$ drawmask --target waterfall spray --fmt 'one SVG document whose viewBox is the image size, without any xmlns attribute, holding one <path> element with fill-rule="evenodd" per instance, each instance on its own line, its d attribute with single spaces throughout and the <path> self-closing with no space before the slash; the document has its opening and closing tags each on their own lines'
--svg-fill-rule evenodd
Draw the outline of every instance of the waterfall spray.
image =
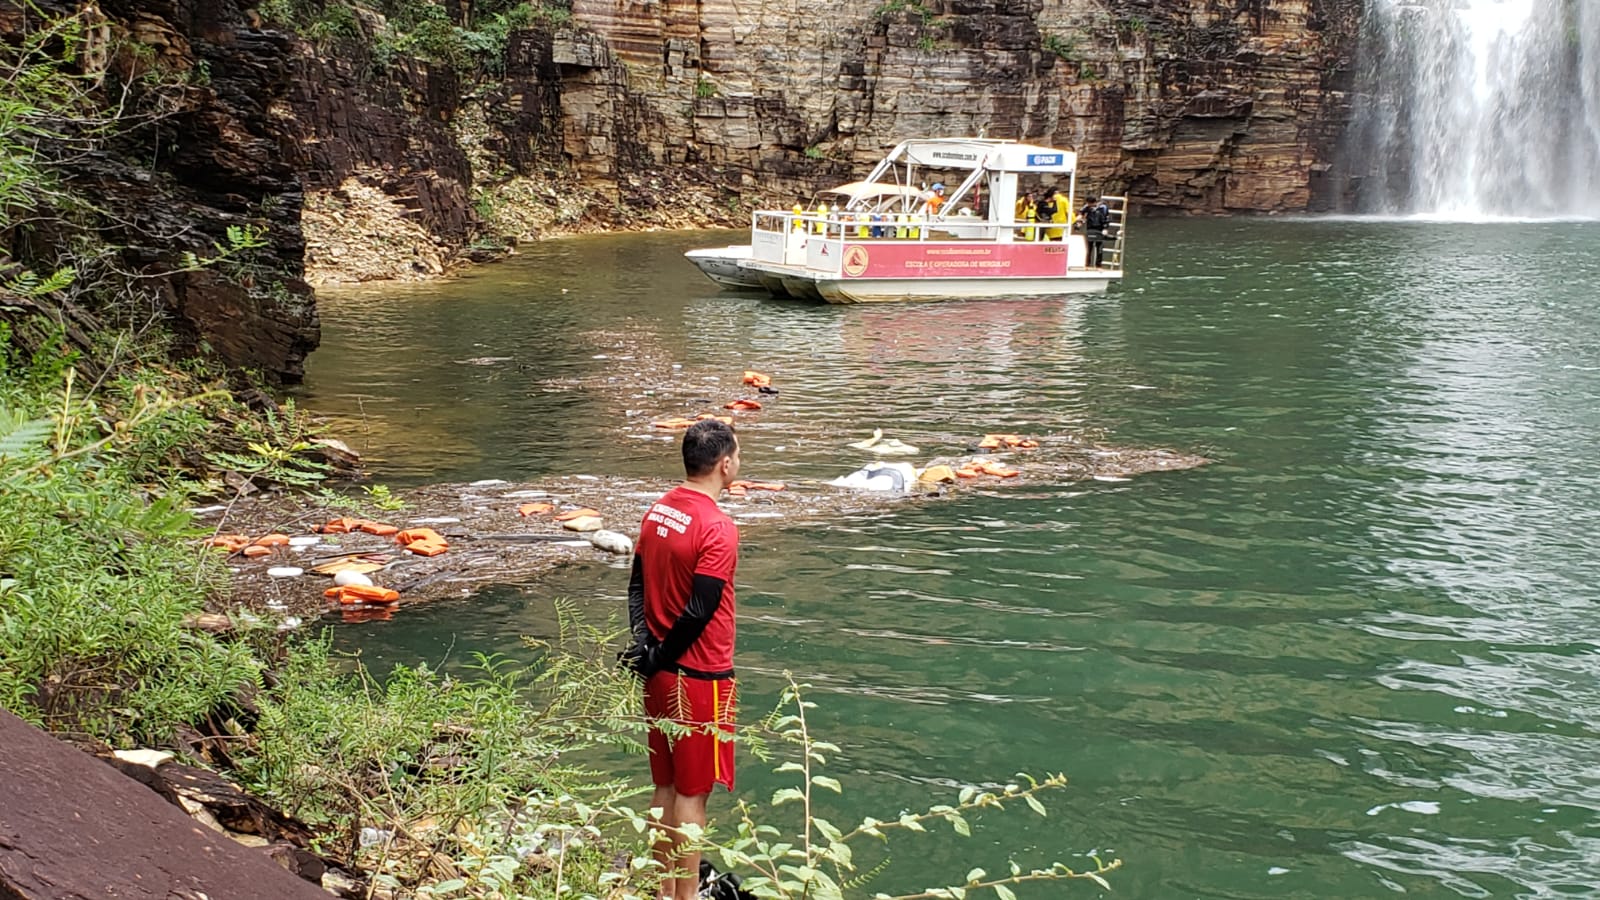
<svg viewBox="0 0 1600 900">
<path fill-rule="evenodd" d="M 1363 39 L 1363 86 L 1350 136 L 1352 174 L 1359 176 L 1358 205 L 1365 212 L 1475 219 L 1498 217 L 1600 217 L 1600 1 L 1578 0 L 1370 0 Z"/>
</svg>

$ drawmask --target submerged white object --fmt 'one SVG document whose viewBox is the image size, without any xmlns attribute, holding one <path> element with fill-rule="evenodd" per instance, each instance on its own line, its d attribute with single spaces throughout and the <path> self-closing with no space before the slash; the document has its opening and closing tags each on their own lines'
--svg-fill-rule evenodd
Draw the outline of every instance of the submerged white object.
<svg viewBox="0 0 1600 900">
<path fill-rule="evenodd" d="M 861 450 L 879 455 L 915 455 L 920 452 L 918 448 L 894 438 L 884 438 L 882 429 L 875 429 L 871 438 L 846 445 L 851 448 Z"/>
<path fill-rule="evenodd" d="M 870 448 L 880 441 L 883 436 L 883 430 L 880 428 L 874 430 L 872 437 L 868 439 L 846 445 L 853 449 L 858 449 L 865 450 Z"/>
<path fill-rule="evenodd" d="M 321 541 L 320 537 L 312 535 L 303 535 L 289 538 L 288 544 L 292 548 L 299 549 L 315 545 Z"/>
<path fill-rule="evenodd" d="M 346 569 L 337 572 L 334 576 L 334 584 L 341 587 L 348 586 L 373 586 L 372 580 L 366 575 L 352 569 Z"/>
<path fill-rule="evenodd" d="M 599 549 L 618 555 L 627 555 L 633 552 L 633 542 L 629 537 L 621 533 L 603 529 L 589 533 L 589 540 L 592 545 Z"/>
<path fill-rule="evenodd" d="M 272 567 L 267 570 L 267 574 L 273 578 L 284 578 L 297 577 L 304 574 L 304 570 L 300 567 L 285 566 L 281 567 Z"/>
<path fill-rule="evenodd" d="M 903 492 L 916 481 L 916 470 L 908 463 L 872 463 L 847 475 L 828 482 L 832 486 L 861 490 L 889 492 Z"/>
</svg>

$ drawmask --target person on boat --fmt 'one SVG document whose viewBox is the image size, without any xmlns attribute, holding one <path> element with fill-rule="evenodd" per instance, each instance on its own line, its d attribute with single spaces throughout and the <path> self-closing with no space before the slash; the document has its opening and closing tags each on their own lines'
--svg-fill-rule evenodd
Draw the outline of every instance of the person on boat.
<svg viewBox="0 0 1600 900">
<path fill-rule="evenodd" d="M 945 187 L 943 183 L 936 183 L 932 186 L 931 194 L 927 200 L 924 209 L 927 215 L 937 217 L 946 201 L 945 192 Z"/>
<path fill-rule="evenodd" d="M 733 663 L 736 629 L 734 580 L 740 539 L 735 523 L 718 507 L 717 498 L 740 475 L 739 443 L 732 427 L 714 419 L 696 422 L 685 433 L 681 448 L 686 479 L 654 503 L 643 517 L 628 590 L 628 617 L 634 645 L 622 654 L 623 661 L 644 679 L 644 708 L 651 721 L 671 720 L 691 731 L 671 738 L 653 724 L 648 735 L 649 759 L 654 792 L 651 807 L 661 810 L 662 837 L 652 850 L 663 871 L 684 871 L 690 875 L 663 880 L 661 896 L 665 900 L 695 900 L 701 853 L 681 851 L 684 824 L 705 825 L 708 797 L 716 784 L 734 790 L 733 734 L 737 694 Z"/>
<path fill-rule="evenodd" d="M 793 221 L 793 231 L 802 232 L 806 230 L 805 224 L 800 217 L 804 215 L 805 211 L 803 203 L 798 199 L 792 207 Z"/>
<path fill-rule="evenodd" d="M 1035 241 L 1037 237 L 1037 229 L 1031 226 L 1038 218 L 1038 213 L 1035 193 L 1030 190 L 1020 195 L 1016 201 L 1014 217 L 1015 221 L 1029 223 L 1029 227 L 1023 228 L 1020 233 L 1020 240 L 1027 242 Z"/>
<path fill-rule="evenodd" d="M 1051 241 L 1063 241 L 1066 233 L 1066 226 L 1069 220 L 1071 198 L 1057 186 L 1049 191 L 1048 197 L 1051 213 L 1046 217 L 1041 208 L 1041 219 L 1054 223 L 1054 227 L 1046 229 L 1046 238 Z"/>
<path fill-rule="evenodd" d="M 1086 267 L 1098 268 L 1103 264 L 1103 247 L 1109 222 L 1109 207 L 1096 196 L 1090 195 L 1080 214 L 1083 223 L 1087 249 Z"/>
</svg>

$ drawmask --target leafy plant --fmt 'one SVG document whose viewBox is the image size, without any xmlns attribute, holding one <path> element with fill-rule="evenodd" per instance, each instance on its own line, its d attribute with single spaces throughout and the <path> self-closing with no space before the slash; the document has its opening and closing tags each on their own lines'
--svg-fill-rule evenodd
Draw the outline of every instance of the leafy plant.
<svg viewBox="0 0 1600 900">
<path fill-rule="evenodd" d="M 141 468 L 122 458 L 128 444 L 159 431 L 195 401 L 133 391 L 120 419 L 75 382 L 75 370 L 52 359 L 27 362 L 7 353 L 0 361 L 0 522 L 0 556 L 6 570 L 0 581 L 0 706 L 46 727 L 88 734 L 119 745 L 165 739 L 178 725 L 195 720 L 214 709 L 242 685 L 259 682 L 261 668 L 243 644 L 228 644 L 184 626 L 185 619 L 203 609 L 206 594 L 221 576 L 213 557 L 198 555 L 182 489 L 170 488 L 159 498 L 149 498 L 127 475 Z M 56 372 L 61 381 L 49 386 L 39 376 Z"/>
<path fill-rule="evenodd" d="M 1078 42 L 1076 37 L 1065 37 L 1056 33 L 1046 33 L 1042 39 L 1041 46 L 1044 51 L 1066 61 L 1075 61 L 1078 57 Z"/>
<path fill-rule="evenodd" d="M 392 512 L 404 510 L 408 505 L 402 498 L 395 496 L 389 486 L 380 484 L 361 486 L 362 496 L 354 496 L 325 487 L 321 488 L 316 495 L 318 505 L 325 508 L 352 512 L 363 517 L 374 517 L 378 513 Z"/>
<path fill-rule="evenodd" d="M 299 412 L 291 397 L 280 410 L 267 409 L 260 420 L 249 419 L 239 422 L 235 429 L 248 453 L 215 450 L 206 457 L 215 465 L 262 482 L 301 487 L 312 485 L 326 478 L 330 468 L 327 464 L 307 457 L 305 453 L 315 447 L 311 439 L 320 429 Z"/>
<path fill-rule="evenodd" d="M 697 80 L 694 91 L 696 98 L 705 99 L 717 96 L 718 90 L 714 82 L 703 75 Z"/>
<path fill-rule="evenodd" d="M 250 785 L 326 831 L 330 849 L 354 854 L 382 888 L 420 897 L 653 897 L 664 873 L 649 854 L 661 832 L 649 813 L 634 805 L 648 788 L 576 762 L 613 747 L 639 753 L 647 722 L 640 714 L 638 681 L 613 664 L 616 624 L 588 625 L 563 601 L 557 609 L 562 637 L 552 643 L 528 642 L 540 654 L 536 664 L 523 670 L 500 658 L 477 657 L 456 676 L 424 667 L 397 669 L 384 680 L 334 657 L 325 639 L 297 648 L 274 686 L 260 696 L 261 724 L 240 770 Z M 1021 779 L 996 791 L 961 790 L 952 802 L 839 828 L 830 821 L 826 799 L 844 793 L 846 785 L 822 773 L 828 757 L 839 749 L 811 735 L 804 687 L 791 680 L 773 714 L 737 732 L 742 750 L 759 759 L 787 756 L 777 769 L 796 778 L 767 804 L 741 803 L 729 825 L 683 829 L 691 847 L 711 853 L 758 897 L 791 900 L 860 897 L 887 862 L 887 844 L 943 824 L 962 836 L 970 834 L 972 813 L 1025 805 L 1043 816 L 1042 794 L 1065 787 L 1065 778 Z M 983 889 L 1005 899 L 1019 883 L 1081 879 L 1099 882 L 1121 864 L 1113 860 L 1080 872 L 1060 863 L 1029 867 L 1007 861 L 991 875 L 981 869 L 951 875 L 949 885 L 897 898 L 961 897 Z M 794 832 L 786 835 L 765 820 L 792 820 L 790 805 L 800 814 Z M 680 725 L 656 723 L 673 734 L 687 733 Z"/>
<path fill-rule="evenodd" d="M 806 158 L 814 160 L 820 160 L 824 158 L 825 154 L 821 147 L 816 145 L 805 147 L 803 154 Z"/>
<path fill-rule="evenodd" d="M 907 13 L 919 20 L 921 24 L 925 24 L 933 16 L 933 12 L 919 0 L 886 0 L 874 10 L 873 17 L 882 20 L 900 13 Z"/>
<path fill-rule="evenodd" d="M 883 847 L 893 836 L 927 832 L 929 825 L 947 824 L 957 836 L 971 837 L 969 814 L 1022 802 L 1041 817 L 1048 813 L 1039 795 L 1066 787 L 1066 776 L 1054 775 L 1038 781 L 1025 774 L 996 792 L 962 788 L 953 804 L 935 804 L 920 812 L 902 812 L 885 819 L 866 817 L 853 827 L 839 827 L 823 815 L 823 797 L 845 793 L 841 781 L 819 773 L 839 747 L 811 736 L 807 715 L 817 704 L 805 698 L 806 687 L 790 678 L 776 712 L 763 725 L 773 743 L 794 750 L 793 757 L 777 767 L 778 773 L 793 773 L 797 784 L 775 791 L 766 809 L 749 802 L 741 802 L 734 836 L 713 848 L 728 870 L 756 872 L 744 880 L 744 887 L 758 897 L 780 900 L 840 900 L 869 882 L 887 866 L 888 856 Z M 1059 862 L 1026 869 L 1011 859 L 1002 873 L 992 875 L 982 868 L 971 869 L 960 881 L 914 893 L 894 896 L 894 900 L 935 897 L 962 900 L 969 892 L 991 889 L 1000 897 L 1014 899 L 1012 887 L 1029 882 L 1086 879 L 1110 889 L 1103 876 L 1120 867 L 1120 861 L 1103 862 L 1096 858 L 1094 868 L 1080 871 Z M 797 803 L 802 822 L 792 836 L 762 821 L 778 819 L 766 810 Z M 863 860 L 863 844 L 878 847 L 878 861 L 868 867 Z M 892 898 L 890 894 L 877 892 L 875 898 Z"/>
</svg>

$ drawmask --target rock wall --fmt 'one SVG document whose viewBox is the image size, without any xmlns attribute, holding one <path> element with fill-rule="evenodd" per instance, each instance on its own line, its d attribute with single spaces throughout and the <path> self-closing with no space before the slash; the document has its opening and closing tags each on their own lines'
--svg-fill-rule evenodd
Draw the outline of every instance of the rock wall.
<svg viewBox="0 0 1600 900">
<path fill-rule="evenodd" d="M 1324 210 L 1340 204 L 1342 192 L 1326 174 L 1350 111 L 1347 92 L 1362 0 L 731 0 L 572 0 L 572 21 L 512 35 L 500 79 L 468 86 L 413 62 L 382 68 L 345 53 L 319 54 L 302 44 L 284 114 L 301 138 L 291 161 L 308 187 L 309 263 L 324 280 L 426 277 L 449 267 L 453 253 L 476 238 L 522 240 L 550 231 L 741 224 L 752 204 L 781 202 L 854 177 L 905 137 L 986 134 L 1078 149 L 1086 189 L 1130 194 L 1143 212 L 1210 213 Z"/>
<path fill-rule="evenodd" d="M 1361 0 L 889 0 L 879 3 L 802 0 L 574 0 L 574 20 L 605 38 L 626 71 L 626 91 L 653 114 L 639 138 L 652 160 L 666 166 L 707 164 L 731 169 L 745 186 L 811 187 L 858 170 L 905 137 L 972 135 L 1019 138 L 1079 149 L 1089 187 L 1129 192 L 1147 208 L 1184 212 L 1297 211 L 1327 207 L 1337 198 L 1321 180 L 1349 113 L 1346 92 Z M 564 151 L 581 166 L 600 168 L 613 145 L 603 115 L 570 117 Z"/>
<path fill-rule="evenodd" d="M 53 169 L 75 193 L 93 205 L 23 230 L 0 222 L 0 258 L 25 266 L 50 267 L 79 234 L 89 233 L 116 249 L 97 271 L 109 273 L 102 291 L 82 291 L 73 299 L 103 319 L 137 329 L 154 314 L 165 314 L 190 351 L 213 353 L 229 366 L 252 369 L 281 382 L 299 381 L 304 359 L 321 337 L 310 288 L 301 278 L 304 243 L 300 226 L 301 189 L 284 151 L 295 141 L 270 110 L 289 88 L 289 43 L 284 36 L 251 27 L 235 0 L 102 0 L 97 4 L 41 0 L 35 12 L 0 1 L 0 36 L 12 41 L 47 17 L 79 15 L 89 24 L 90 44 L 81 64 L 107 108 L 131 97 L 130 115 L 139 120 L 85 154 L 70 146 L 46 149 L 64 160 Z M 262 228 L 267 245 L 219 266 L 183 271 L 183 252 L 212 257 L 218 244 L 227 245 L 229 226 Z M 165 86 L 156 99 L 143 77 L 153 72 Z M 80 259 L 80 284 L 97 265 Z"/>
<path fill-rule="evenodd" d="M 332 271 L 359 273 L 353 280 L 428 278 L 444 274 L 456 252 L 473 238 L 478 222 L 471 203 L 473 171 L 451 125 L 463 101 L 463 86 L 452 71 L 403 57 L 380 67 L 363 55 L 351 53 L 320 54 L 299 43 L 291 57 L 292 86 L 275 111 L 297 137 L 285 158 L 298 174 L 308 196 L 303 218 L 307 227 L 306 267 L 315 275 Z"/>
</svg>

